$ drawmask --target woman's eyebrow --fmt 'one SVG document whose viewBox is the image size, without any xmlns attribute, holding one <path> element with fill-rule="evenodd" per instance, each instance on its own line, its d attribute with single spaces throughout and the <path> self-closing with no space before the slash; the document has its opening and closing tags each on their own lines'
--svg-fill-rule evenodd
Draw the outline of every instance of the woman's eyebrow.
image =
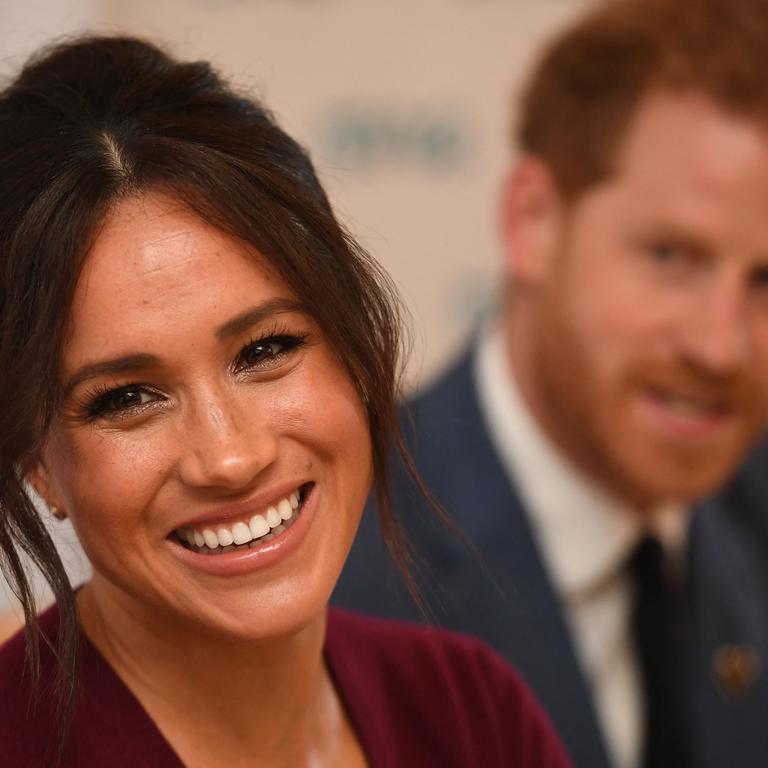
<svg viewBox="0 0 768 768">
<path fill-rule="evenodd" d="M 160 362 L 159 358 L 154 355 L 143 353 L 137 353 L 111 359 L 89 363 L 79 368 L 67 381 L 64 388 L 65 395 L 69 395 L 76 386 L 89 379 L 104 375 L 114 375 L 143 370 L 158 366 Z"/>
<path fill-rule="evenodd" d="M 84 381 L 98 376 L 123 374 L 160 366 L 161 362 L 159 357 L 146 353 L 137 353 L 85 364 L 77 369 L 65 384 L 64 391 L 65 395 L 71 394 L 72 390 Z M 274 315 L 291 312 L 305 312 L 304 307 L 299 301 L 288 299 L 273 299 L 245 310 L 226 322 L 216 330 L 215 335 L 219 341 L 225 341 Z"/>
<path fill-rule="evenodd" d="M 248 309 L 229 320 L 216 330 L 216 336 L 219 341 L 224 341 L 239 334 L 273 315 L 294 312 L 302 312 L 306 311 L 301 303 L 292 299 L 274 299 Z"/>
</svg>

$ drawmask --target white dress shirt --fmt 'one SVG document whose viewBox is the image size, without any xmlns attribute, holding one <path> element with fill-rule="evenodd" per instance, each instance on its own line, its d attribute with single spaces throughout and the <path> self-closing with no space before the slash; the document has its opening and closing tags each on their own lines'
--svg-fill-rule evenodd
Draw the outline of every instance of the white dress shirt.
<svg viewBox="0 0 768 768">
<path fill-rule="evenodd" d="M 652 526 L 666 545 L 680 549 L 688 517 L 681 505 L 669 505 L 650 516 L 642 515 L 608 494 L 577 469 L 546 436 L 526 406 L 514 378 L 505 347 L 502 329 L 489 324 L 481 335 L 474 368 L 475 382 L 481 409 L 491 440 L 525 507 L 548 572 L 569 624 L 576 652 L 592 690 L 593 700 L 609 753 L 616 768 L 635 768 L 640 764 L 643 715 L 638 664 L 630 636 L 631 584 L 626 562 L 646 530 Z"/>
</svg>

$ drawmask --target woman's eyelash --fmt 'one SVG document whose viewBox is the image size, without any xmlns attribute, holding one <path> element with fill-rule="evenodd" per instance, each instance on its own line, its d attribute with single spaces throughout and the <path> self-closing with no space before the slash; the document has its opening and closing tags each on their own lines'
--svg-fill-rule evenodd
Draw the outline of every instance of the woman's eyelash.
<svg viewBox="0 0 768 768">
<path fill-rule="evenodd" d="M 273 329 L 267 335 L 253 339 L 246 344 L 236 358 L 234 368 L 236 372 L 270 367 L 285 355 L 305 345 L 309 334 L 293 334 L 284 329 Z"/>
<path fill-rule="evenodd" d="M 120 417 L 144 408 L 164 397 L 148 384 L 130 383 L 115 387 L 101 384 L 94 387 L 86 393 L 79 405 L 86 421 L 94 421 L 100 418 L 120 419 Z M 294 334 L 283 328 L 274 328 L 264 335 L 249 341 L 238 354 L 233 364 L 233 371 L 237 373 L 262 369 L 268 369 L 277 364 L 284 356 L 306 344 L 309 334 Z"/>
<path fill-rule="evenodd" d="M 94 420 L 100 417 L 107 416 L 118 418 L 126 412 L 133 412 L 154 402 L 163 397 L 152 388 L 143 384 L 133 383 L 116 387 L 98 385 L 88 392 L 84 398 L 83 409 L 87 420 Z M 143 399 L 149 395 L 152 399 L 148 401 Z"/>
</svg>

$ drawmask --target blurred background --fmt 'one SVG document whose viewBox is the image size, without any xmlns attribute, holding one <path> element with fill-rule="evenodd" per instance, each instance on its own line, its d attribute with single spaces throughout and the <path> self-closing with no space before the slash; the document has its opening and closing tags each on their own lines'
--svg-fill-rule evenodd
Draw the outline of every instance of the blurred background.
<svg viewBox="0 0 768 768">
<path fill-rule="evenodd" d="M 87 31 L 137 34 L 161 43 L 179 57 L 207 59 L 239 87 L 262 98 L 287 130 L 308 147 L 341 220 L 393 276 L 411 312 L 414 343 L 408 376 L 411 386 L 429 377 L 447 362 L 493 300 L 499 258 L 496 223 L 498 190 L 512 154 L 510 140 L 517 90 L 531 60 L 544 41 L 590 1 L 583 0 L 0 0 L 0 77 L 10 78 L 34 49 L 57 38 Z M 87 572 L 70 528 L 58 523 L 54 530 L 74 581 L 81 582 Z M 0 578 L 0 613 L 13 602 Z M 49 600 L 40 584 L 41 603 Z"/>
</svg>

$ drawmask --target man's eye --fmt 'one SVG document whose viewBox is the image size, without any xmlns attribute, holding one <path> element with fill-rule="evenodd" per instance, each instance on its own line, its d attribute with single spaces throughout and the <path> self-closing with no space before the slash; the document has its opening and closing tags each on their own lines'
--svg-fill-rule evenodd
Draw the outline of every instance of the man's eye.
<svg viewBox="0 0 768 768">
<path fill-rule="evenodd" d="M 763 266 L 754 270 L 752 277 L 752 284 L 763 291 L 768 288 L 768 266 Z"/>
<path fill-rule="evenodd" d="M 679 246 L 671 243 L 658 243 L 651 245 L 649 249 L 652 257 L 658 262 L 667 264 L 678 263 L 684 261 L 686 257 L 685 250 Z"/>
</svg>

